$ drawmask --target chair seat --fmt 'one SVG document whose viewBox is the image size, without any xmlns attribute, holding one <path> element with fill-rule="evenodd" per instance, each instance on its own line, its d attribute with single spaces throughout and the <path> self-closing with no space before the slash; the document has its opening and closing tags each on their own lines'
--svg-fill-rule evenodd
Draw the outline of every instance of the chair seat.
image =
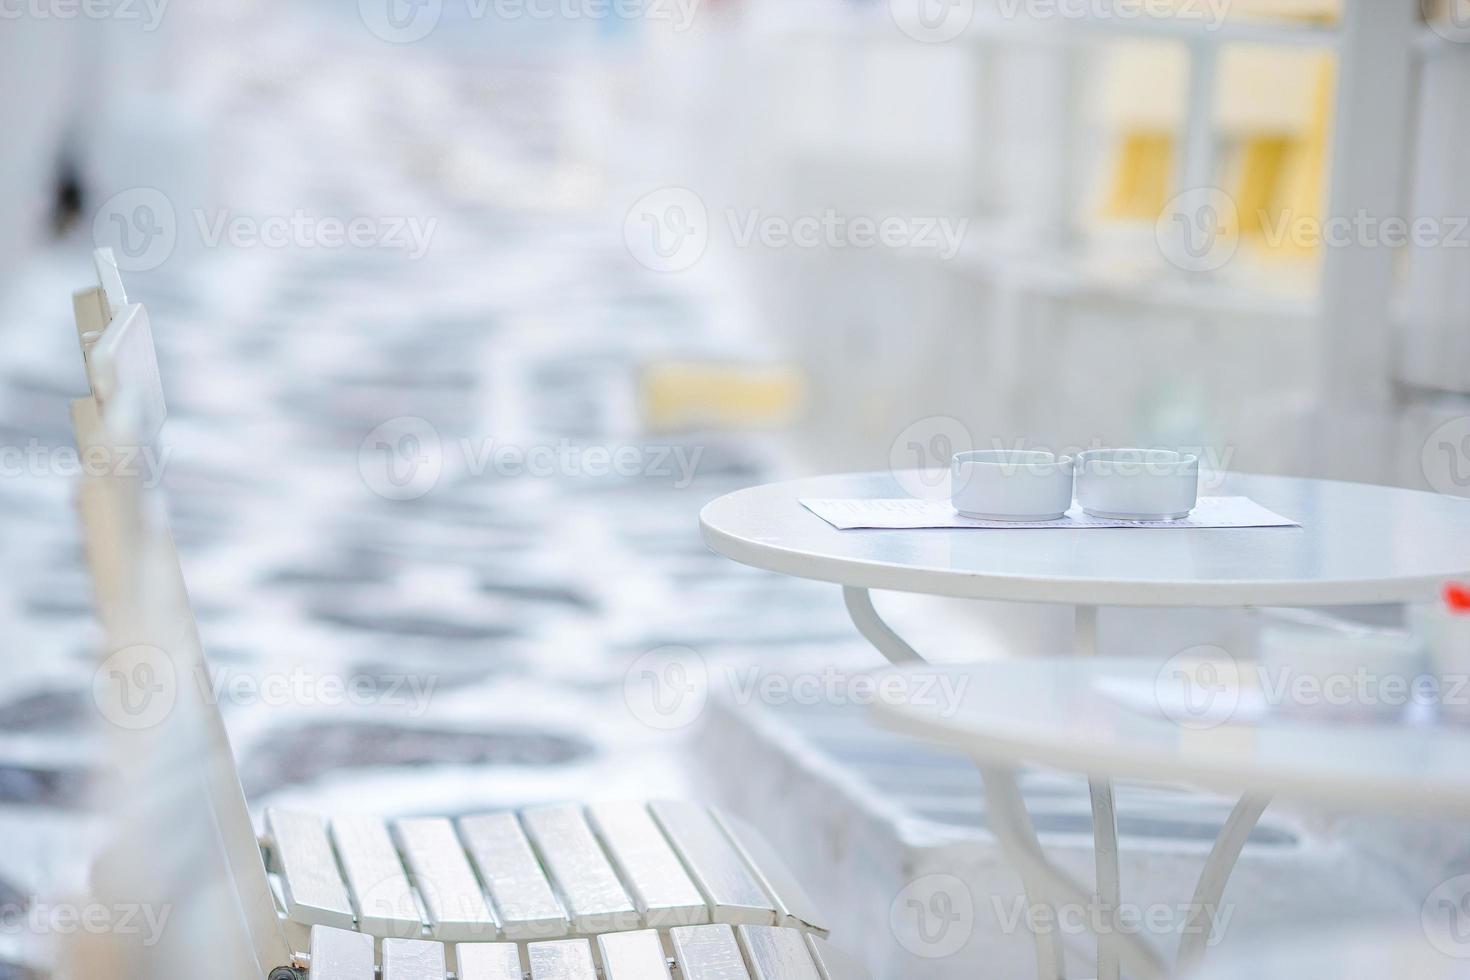
<svg viewBox="0 0 1470 980">
<path fill-rule="evenodd" d="M 716 924 L 674 927 L 666 932 L 647 930 L 601 934 L 595 939 L 577 938 L 522 943 L 442 943 L 433 940 L 385 939 L 381 945 L 381 980 L 597 980 L 672 980 L 675 969 L 681 980 L 868 980 L 865 972 L 818 935 L 788 927 Z M 374 939 L 366 934 L 318 925 L 311 930 L 307 980 L 376 980 Z"/>
<path fill-rule="evenodd" d="M 689 801 L 655 801 L 561 805 L 462 817 L 385 820 L 357 815 L 332 817 L 283 809 L 268 809 L 262 847 L 288 923 L 361 933 L 375 938 L 449 943 L 538 942 L 644 930 L 676 930 L 711 925 L 764 927 L 826 937 L 827 925 L 789 871 L 755 830 L 730 816 Z"/>
</svg>

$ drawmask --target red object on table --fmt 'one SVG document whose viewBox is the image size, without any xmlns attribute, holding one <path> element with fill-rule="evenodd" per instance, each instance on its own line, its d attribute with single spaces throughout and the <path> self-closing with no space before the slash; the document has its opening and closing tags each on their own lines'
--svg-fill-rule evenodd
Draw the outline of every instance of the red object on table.
<svg viewBox="0 0 1470 980">
<path fill-rule="evenodd" d="M 1460 614 L 1470 613 L 1470 587 L 1460 583 L 1446 583 L 1442 593 L 1445 603 L 1451 611 Z"/>
</svg>

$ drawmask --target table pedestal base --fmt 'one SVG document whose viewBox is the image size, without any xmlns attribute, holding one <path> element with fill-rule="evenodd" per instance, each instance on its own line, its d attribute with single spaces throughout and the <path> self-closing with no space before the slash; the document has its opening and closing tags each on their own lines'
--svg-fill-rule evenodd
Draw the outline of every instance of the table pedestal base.
<svg viewBox="0 0 1470 980">
<path fill-rule="evenodd" d="M 1050 923 L 1031 921 L 1040 980 L 1066 980 L 1064 954 L 1057 910 L 1063 906 L 1096 910 L 1096 915 L 1083 918 L 1096 925 L 1097 980 L 1119 980 L 1123 971 L 1146 980 L 1160 980 L 1185 973 L 1197 967 L 1213 935 L 1214 916 L 1241 851 L 1268 804 L 1268 799 L 1245 796 L 1235 805 L 1205 863 L 1190 904 L 1173 971 L 1155 948 L 1120 922 L 1121 878 L 1114 791 L 1111 780 L 1103 777 L 1089 778 L 1096 870 L 1096 889 L 1091 892 L 1046 858 L 1020 790 L 1015 769 L 987 759 L 975 759 L 985 785 L 989 827 L 1019 874 L 1030 909 L 1048 908 Z M 894 664 L 921 664 L 927 662 L 878 615 L 867 589 L 844 585 L 844 598 L 848 612 L 859 632 Z M 1098 606 L 1077 606 L 1074 652 L 1083 657 L 1098 654 Z"/>
<path fill-rule="evenodd" d="M 990 829 L 1021 876 L 1028 902 L 1040 901 L 1052 911 L 1047 930 L 1038 930 L 1032 922 L 1037 944 L 1038 976 L 1043 980 L 1065 980 L 1057 907 L 1096 908 L 1097 915 L 1084 918 L 1101 926 L 1097 933 L 1097 980 L 1117 977 L 1123 972 L 1148 980 L 1186 975 L 1198 966 L 1212 937 L 1214 917 L 1243 846 L 1268 805 L 1268 799 L 1243 797 L 1232 811 L 1206 861 L 1188 909 L 1174 969 L 1170 970 L 1162 956 L 1136 933 L 1124 928 L 1118 918 L 1120 906 L 1115 823 L 1094 827 L 1100 886 L 1093 895 L 1045 856 L 1021 794 L 1014 770 L 976 759 L 985 785 Z M 1102 876 L 1107 865 L 1115 874 L 1104 886 Z M 1106 813 L 1111 818 L 1111 790 L 1109 786 Z M 1094 789 L 1094 818 L 1101 809 Z M 1107 860 L 1103 855 L 1111 845 L 1113 850 Z"/>
</svg>

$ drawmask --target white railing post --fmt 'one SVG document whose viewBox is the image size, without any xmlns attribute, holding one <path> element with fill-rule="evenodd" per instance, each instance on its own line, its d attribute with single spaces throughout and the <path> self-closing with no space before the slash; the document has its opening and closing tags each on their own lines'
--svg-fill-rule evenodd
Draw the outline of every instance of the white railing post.
<svg viewBox="0 0 1470 980">
<path fill-rule="evenodd" d="M 1190 66 L 1188 108 L 1185 123 L 1186 127 L 1178 165 L 1177 185 L 1173 193 L 1180 193 L 1213 186 L 1217 184 L 1216 169 L 1215 107 L 1219 65 L 1218 46 L 1210 41 L 1189 44 Z"/>
<path fill-rule="evenodd" d="M 1413 0 L 1348 0 L 1343 9 L 1329 199 L 1325 216 L 1351 222 L 1364 213 L 1378 222 L 1401 213 L 1419 4 Z M 1394 339 L 1391 315 L 1396 251 L 1358 239 L 1355 229 L 1348 244 L 1325 246 L 1322 279 L 1320 352 L 1322 393 L 1329 411 L 1341 409 L 1369 420 L 1376 414 L 1385 418 L 1390 405 Z"/>
</svg>

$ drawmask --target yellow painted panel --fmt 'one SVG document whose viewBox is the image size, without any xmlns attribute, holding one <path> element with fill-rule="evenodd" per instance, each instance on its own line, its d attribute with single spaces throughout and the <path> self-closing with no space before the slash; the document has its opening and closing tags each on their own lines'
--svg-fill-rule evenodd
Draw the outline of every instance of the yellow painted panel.
<svg viewBox="0 0 1470 980">
<path fill-rule="evenodd" d="M 740 428 L 782 426 L 793 421 L 801 403 L 802 385 L 800 373 L 788 364 L 761 365 L 689 362 L 663 362 L 645 367 L 641 376 L 640 392 L 645 424 L 655 431 L 707 427 Z"/>
</svg>

